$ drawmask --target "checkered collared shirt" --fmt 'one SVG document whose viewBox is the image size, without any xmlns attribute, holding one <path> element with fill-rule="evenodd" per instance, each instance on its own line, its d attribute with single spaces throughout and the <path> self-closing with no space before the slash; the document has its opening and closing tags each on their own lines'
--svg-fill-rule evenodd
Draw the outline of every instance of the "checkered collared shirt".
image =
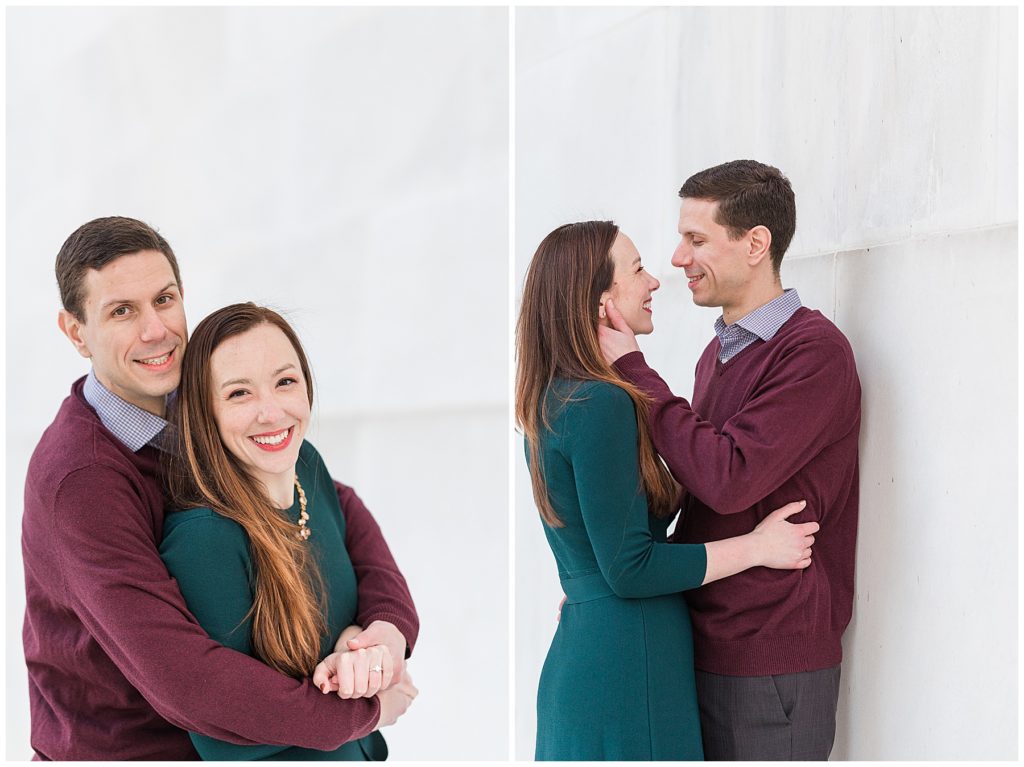
<svg viewBox="0 0 1024 767">
<path fill-rule="evenodd" d="M 83 387 L 83 394 L 87 402 L 96 412 L 103 425 L 119 440 L 135 453 L 147 444 L 165 450 L 164 430 L 169 424 L 165 419 L 150 413 L 124 400 L 111 392 L 98 381 L 91 368 Z M 168 401 L 172 395 L 168 395 Z"/>
<path fill-rule="evenodd" d="M 715 325 L 715 332 L 720 342 L 719 361 L 725 363 L 745 348 L 759 339 L 766 341 L 771 339 L 802 305 L 796 290 L 791 288 L 785 290 L 781 296 L 760 307 L 731 325 L 726 325 L 722 316 L 717 319 Z"/>
</svg>

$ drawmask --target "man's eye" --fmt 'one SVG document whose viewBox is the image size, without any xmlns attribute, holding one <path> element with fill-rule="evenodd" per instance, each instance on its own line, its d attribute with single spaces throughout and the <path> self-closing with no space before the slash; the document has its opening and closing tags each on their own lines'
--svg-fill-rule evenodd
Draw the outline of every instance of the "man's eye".
<svg viewBox="0 0 1024 767">
<path fill-rule="evenodd" d="M 112 311 L 112 316 L 121 317 L 126 316 L 129 310 L 127 306 L 121 306 Z"/>
<path fill-rule="evenodd" d="M 165 294 L 160 296 L 156 301 L 157 305 L 162 305 L 170 302 L 173 298 L 169 295 Z"/>
</svg>

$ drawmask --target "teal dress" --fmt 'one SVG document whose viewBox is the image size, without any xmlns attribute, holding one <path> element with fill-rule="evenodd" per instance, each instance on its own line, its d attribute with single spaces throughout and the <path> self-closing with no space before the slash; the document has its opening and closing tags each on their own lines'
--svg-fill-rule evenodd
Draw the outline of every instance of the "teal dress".
<svg viewBox="0 0 1024 767">
<path fill-rule="evenodd" d="M 247 535 L 237 523 L 221 516 L 208 508 L 194 508 L 167 515 L 160 552 L 170 574 L 176 579 L 190 611 L 213 640 L 252 657 L 251 620 L 246 618 L 253 602 L 253 569 Z M 309 442 L 302 442 L 295 471 L 306 494 L 311 534 L 309 541 L 327 589 L 327 635 L 322 638 L 321 657 L 329 655 L 340 632 L 354 622 L 357 606 L 357 581 L 345 545 L 345 521 L 331 477 L 318 452 Z M 359 740 L 348 742 L 332 752 L 281 746 L 240 746 L 195 733 L 189 733 L 197 751 L 203 760 L 384 760 L 388 752 L 382 736 L 376 731 Z M 297 524 L 299 510 L 297 495 L 291 509 L 281 511 Z"/>
<path fill-rule="evenodd" d="M 666 543 L 668 521 L 650 516 L 640 483 L 636 415 L 632 400 L 623 389 L 605 382 L 557 380 L 547 391 L 551 427 L 540 439 L 540 457 L 552 506 L 564 527 L 543 526 L 567 598 L 541 674 L 538 691 L 536 756 L 537 760 L 702 760 L 703 754 L 694 676 L 691 622 L 681 591 L 701 586 L 706 570 L 705 546 Z"/>
</svg>

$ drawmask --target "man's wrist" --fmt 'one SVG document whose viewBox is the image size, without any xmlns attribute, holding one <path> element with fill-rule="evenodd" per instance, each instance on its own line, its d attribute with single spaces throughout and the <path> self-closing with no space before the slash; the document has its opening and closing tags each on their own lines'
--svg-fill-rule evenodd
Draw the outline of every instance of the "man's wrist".
<svg viewBox="0 0 1024 767">
<path fill-rule="evenodd" d="M 639 350 L 634 350 L 622 355 L 615 360 L 613 365 L 620 374 L 628 378 L 633 371 L 641 370 L 647 367 L 643 352 Z"/>
</svg>

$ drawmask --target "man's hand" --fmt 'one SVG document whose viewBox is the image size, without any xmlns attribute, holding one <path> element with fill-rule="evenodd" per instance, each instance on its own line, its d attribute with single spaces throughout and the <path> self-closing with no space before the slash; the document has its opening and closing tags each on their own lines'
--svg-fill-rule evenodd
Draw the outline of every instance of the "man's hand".
<svg viewBox="0 0 1024 767">
<path fill-rule="evenodd" d="M 605 309 L 612 328 L 598 325 L 598 335 L 602 353 L 609 364 L 613 364 L 616 360 L 628 353 L 639 350 L 635 335 L 625 320 L 615 307 L 611 299 L 607 299 L 605 303 Z"/>
<path fill-rule="evenodd" d="M 406 675 L 389 689 L 378 694 L 381 707 L 380 715 L 376 729 L 391 725 L 406 712 L 418 693 L 418 689 L 414 686 L 410 677 Z"/>
<path fill-rule="evenodd" d="M 389 649 L 393 666 L 393 680 L 396 682 L 401 679 L 405 668 L 406 644 L 406 639 L 393 623 L 378 620 L 373 622 L 367 627 L 353 637 L 347 638 L 346 644 L 349 650 L 356 650 L 372 647 L 376 645 L 384 645 Z M 380 689 L 387 689 L 388 685 L 383 685 Z"/>
</svg>

